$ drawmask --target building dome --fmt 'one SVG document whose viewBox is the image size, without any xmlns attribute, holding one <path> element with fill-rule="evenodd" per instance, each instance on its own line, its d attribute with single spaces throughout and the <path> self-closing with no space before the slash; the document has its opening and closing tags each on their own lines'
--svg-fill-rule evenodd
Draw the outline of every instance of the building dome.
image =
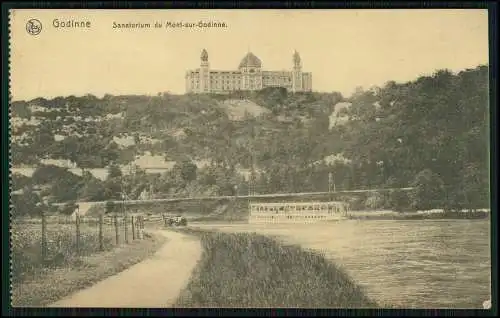
<svg viewBox="0 0 500 318">
<path fill-rule="evenodd" d="M 252 53 L 250 52 L 246 54 L 246 55 L 242 60 L 239 65 L 239 68 L 247 67 L 251 67 L 260 68 L 262 63 L 261 64 L 261 60 L 256 56 Z"/>
</svg>

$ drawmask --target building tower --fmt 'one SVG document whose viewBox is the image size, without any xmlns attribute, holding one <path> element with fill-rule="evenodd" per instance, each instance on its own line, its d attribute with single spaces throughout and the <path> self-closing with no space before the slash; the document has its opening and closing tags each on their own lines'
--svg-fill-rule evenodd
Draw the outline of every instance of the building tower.
<svg viewBox="0 0 500 318">
<path fill-rule="evenodd" d="M 302 75 L 302 70 L 301 60 L 299 55 L 297 51 L 295 51 L 293 55 L 293 61 L 292 80 L 292 91 L 294 92 L 301 91 L 303 90 Z"/>
<path fill-rule="evenodd" d="M 262 63 L 260 59 L 251 52 L 249 51 L 241 61 L 239 65 L 238 69 L 242 74 L 241 80 L 242 80 L 241 86 L 241 90 L 257 90 L 262 88 L 262 75 L 261 71 Z"/>
<path fill-rule="evenodd" d="M 208 54 L 206 50 L 207 49 L 203 49 L 201 55 L 200 73 L 200 77 L 199 81 L 200 85 L 200 92 L 209 92 L 211 88 L 210 87 L 210 71 L 208 59 Z"/>
</svg>

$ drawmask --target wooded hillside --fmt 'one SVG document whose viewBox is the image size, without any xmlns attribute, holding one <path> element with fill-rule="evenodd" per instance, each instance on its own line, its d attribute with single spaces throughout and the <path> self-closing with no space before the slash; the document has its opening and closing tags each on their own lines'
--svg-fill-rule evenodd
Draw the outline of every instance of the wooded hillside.
<svg viewBox="0 0 500 318">
<path fill-rule="evenodd" d="M 236 92 L 231 95 L 208 95 L 108 96 L 59 97 L 52 100 L 41 99 L 14 102 L 11 106 L 12 115 L 26 122 L 13 128 L 12 165 L 37 164 L 42 158 L 69 159 L 83 169 L 108 167 L 128 163 L 147 151 L 177 162 L 177 167 L 165 175 L 151 176 L 141 173 L 128 183 L 133 196 L 152 183 L 159 196 L 202 193 L 230 194 L 238 184 L 238 193 L 248 192 L 249 182 L 259 193 L 311 191 L 326 191 L 328 187 L 328 173 L 332 171 L 337 189 L 349 189 L 387 187 L 403 187 L 428 183 L 438 184 L 437 192 L 442 200 L 430 205 L 489 206 L 489 115 L 488 66 L 480 66 L 454 74 L 446 70 L 405 83 L 388 82 L 385 86 L 364 91 L 359 89 L 352 97 L 344 98 L 338 93 L 288 93 L 282 89 L 267 89 L 257 92 Z M 226 100 L 247 100 L 270 110 L 255 117 L 249 114 L 238 120 L 230 118 L 225 104 Z M 67 185 L 56 189 L 74 189 L 73 199 L 92 197 L 90 188 L 112 187 L 112 181 L 102 182 L 87 175 L 74 179 L 75 187 Z M 330 116 L 340 102 L 346 107 L 334 113 L 347 119 L 332 126 Z M 118 145 L 112 138 L 128 136 L 136 141 L 131 145 Z M 115 197 L 116 191 L 98 191 L 100 200 Z M 209 167 L 201 169 L 192 164 L 196 159 L 210 162 Z M 254 169 L 249 181 L 245 181 L 241 174 Z M 33 127 L 27 121 L 34 118 L 41 122 Z M 14 186 L 14 190 L 30 184 L 24 181 Z M 323 160 L 332 155 L 336 155 L 337 161 Z M 144 136 L 157 142 L 141 142 Z M 33 111 L 33 105 L 40 106 L 42 110 Z M 60 201 L 69 196 L 59 193 Z"/>
</svg>

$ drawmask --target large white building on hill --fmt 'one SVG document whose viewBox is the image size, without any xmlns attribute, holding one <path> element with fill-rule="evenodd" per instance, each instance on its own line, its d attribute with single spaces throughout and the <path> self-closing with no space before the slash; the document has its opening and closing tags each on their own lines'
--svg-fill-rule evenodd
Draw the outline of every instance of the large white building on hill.
<svg viewBox="0 0 500 318">
<path fill-rule="evenodd" d="M 227 93 L 233 91 L 249 91 L 259 90 L 268 87 L 283 87 L 292 92 L 306 92 L 312 90 L 312 74 L 309 72 L 303 72 L 300 56 L 296 51 L 293 55 L 293 66 L 291 71 L 270 71 L 262 70 L 262 63 L 260 59 L 249 51 L 241 61 L 237 70 L 230 70 L 226 71 L 210 69 L 207 50 L 203 49 L 201 56 L 201 61 L 200 68 L 187 71 L 185 76 L 187 93 Z"/>
</svg>

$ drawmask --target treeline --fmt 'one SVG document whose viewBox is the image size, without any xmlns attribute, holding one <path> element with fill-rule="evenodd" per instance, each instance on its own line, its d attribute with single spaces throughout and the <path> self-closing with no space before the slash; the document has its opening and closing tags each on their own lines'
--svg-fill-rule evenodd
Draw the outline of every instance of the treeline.
<svg viewBox="0 0 500 318">
<path fill-rule="evenodd" d="M 248 185 L 242 176 L 236 171 L 214 166 L 200 169 L 193 162 L 185 160 L 174 165 L 173 169 L 162 174 L 148 174 L 137 167 L 134 173 L 124 175 L 119 167 L 114 164 L 110 165 L 106 179 L 101 181 L 85 169 L 80 177 L 67 169 L 51 165 L 43 165 L 37 168 L 30 178 L 17 173 L 11 175 L 11 199 L 12 207 L 11 212 L 13 216 L 36 216 L 47 210 L 53 213 L 71 214 L 75 211 L 77 201 L 96 202 L 94 201 L 123 200 L 122 193 L 126 194 L 125 200 L 136 200 L 141 198 L 141 194 L 145 193 L 147 198 L 152 195 L 157 198 L 200 196 L 232 195 L 248 192 Z M 54 203 L 66 203 L 57 208 Z"/>
<path fill-rule="evenodd" d="M 368 91 L 359 91 L 347 101 L 352 103 L 345 113 L 349 119 L 346 124 L 334 127 L 329 133 L 333 143 L 339 142 L 339 151 L 352 161 L 347 165 L 341 165 L 336 168 L 324 166 L 320 169 L 324 186 L 327 172 L 333 169 L 336 182 L 342 189 L 415 186 L 419 189 L 410 194 L 413 198 L 406 198 L 407 206 L 420 209 L 445 208 L 456 209 L 489 207 L 489 113 L 488 66 L 481 66 L 454 74 L 446 70 L 437 71 L 433 76 L 423 76 L 414 81 L 401 84 L 390 82 L 381 88 L 375 88 Z M 399 193 L 390 201 L 405 201 L 403 194 Z M 344 166 L 340 173 L 334 171 Z"/>
</svg>

